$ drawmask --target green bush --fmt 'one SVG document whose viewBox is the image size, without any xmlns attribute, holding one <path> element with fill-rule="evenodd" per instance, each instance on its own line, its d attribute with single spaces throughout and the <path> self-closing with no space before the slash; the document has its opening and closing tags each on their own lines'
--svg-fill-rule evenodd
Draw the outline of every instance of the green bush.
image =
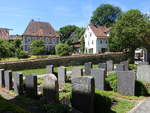
<svg viewBox="0 0 150 113">
<path fill-rule="evenodd" d="M 17 49 L 16 52 L 16 57 L 20 59 L 23 58 L 29 58 L 29 54 L 26 52 L 20 49 Z"/>
<path fill-rule="evenodd" d="M 129 64 L 129 69 L 132 70 L 137 70 L 137 65 L 135 64 Z"/>
<path fill-rule="evenodd" d="M 64 43 L 59 43 L 58 45 L 57 43 L 55 50 L 56 48 L 56 54 L 62 56 L 66 56 L 70 54 L 71 50 L 71 48 L 68 44 Z"/>
<path fill-rule="evenodd" d="M 67 105 L 62 104 L 58 103 L 55 103 L 51 104 L 44 104 L 42 108 L 44 112 L 45 113 L 71 113 L 71 108 Z"/>
<path fill-rule="evenodd" d="M 138 96 L 147 96 L 148 95 L 148 91 L 144 84 L 140 81 L 136 80 L 135 85 L 135 95 Z"/>
<path fill-rule="evenodd" d="M 106 81 L 107 89 L 110 90 L 114 90 L 112 91 L 117 92 L 117 76 L 116 72 L 111 72 L 113 73 L 109 73 L 108 78 L 107 76 Z"/>
</svg>

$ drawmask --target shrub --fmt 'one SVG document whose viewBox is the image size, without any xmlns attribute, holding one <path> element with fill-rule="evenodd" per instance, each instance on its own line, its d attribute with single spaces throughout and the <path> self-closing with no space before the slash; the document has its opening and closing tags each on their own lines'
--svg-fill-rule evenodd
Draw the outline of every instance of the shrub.
<svg viewBox="0 0 150 113">
<path fill-rule="evenodd" d="M 135 85 L 135 95 L 138 96 L 147 96 L 148 95 L 148 91 L 144 84 L 140 81 L 136 80 Z"/>
<path fill-rule="evenodd" d="M 45 48 L 44 41 L 42 40 L 33 40 L 31 46 L 30 46 L 32 54 L 35 55 L 40 55 L 45 54 L 46 49 Z"/>
<path fill-rule="evenodd" d="M 16 57 L 20 59 L 23 58 L 29 58 L 29 54 L 26 52 L 20 49 L 17 49 L 16 52 Z"/>
<path fill-rule="evenodd" d="M 71 48 L 70 46 L 69 48 L 69 45 L 65 43 L 59 43 L 58 45 L 57 43 L 55 50 L 56 48 L 56 54 L 62 56 L 66 56 L 70 54 Z"/>
<path fill-rule="evenodd" d="M 106 82 L 108 90 L 114 90 L 112 91 L 117 92 L 117 76 L 116 72 L 112 72 L 114 73 L 110 73 L 106 79 Z"/>
</svg>

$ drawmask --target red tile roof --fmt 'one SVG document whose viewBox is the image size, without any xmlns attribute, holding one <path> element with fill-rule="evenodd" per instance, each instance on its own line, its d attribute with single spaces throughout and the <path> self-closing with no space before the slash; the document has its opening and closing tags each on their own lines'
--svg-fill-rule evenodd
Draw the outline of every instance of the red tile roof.
<svg viewBox="0 0 150 113">
<path fill-rule="evenodd" d="M 107 33 L 110 32 L 111 28 L 111 27 L 97 26 L 95 26 L 90 24 L 89 26 L 92 30 L 98 39 L 99 38 L 107 38 L 108 37 Z"/>
<path fill-rule="evenodd" d="M 45 22 L 43 22 L 31 20 L 31 21 L 27 27 L 24 33 L 23 32 L 23 36 L 27 36 L 40 37 L 47 37 L 52 38 L 59 37 L 55 30 L 53 28 L 49 23 Z"/>
<path fill-rule="evenodd" d="M 5 28 L 0 28 L 0 38 L 5 39 L 3 40 L 8 40 L 9 38 L 9 30 L 11 29 Z"/>
</svg>

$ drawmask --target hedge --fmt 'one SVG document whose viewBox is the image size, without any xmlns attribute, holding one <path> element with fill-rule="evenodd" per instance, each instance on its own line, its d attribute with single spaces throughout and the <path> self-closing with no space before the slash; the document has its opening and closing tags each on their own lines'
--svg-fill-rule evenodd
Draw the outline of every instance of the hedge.
<svg viewBox="0 0 150 113">
<path fill-rule="evenodd" d="M 17 70 L 32 69 L 41 68 L 45 68 L 47 64 L 48 65 L 50 65 L 51 64 L 55 66 L 61 66 L 61 65 L 65 66 L 69 66 L 82 65 L 87 62 L 92 62 L 93 64 L 97 64 L 101 62 L 106 62 L 108 60 L 113 60 L 115 64 L 116 63 L 119 63 L 121 61 L 127 60 L 127 54 L 120 52 L 115 53 L 117 52 L 113 53 L 106 53 L 102 54 L 88 55 L 84 55 L 68 56 L 56 58 L 47 58 L 37 59 L 27 60 L 17 61 L 1 62 L 0 64 L 0 68 L 6 69 Z"/>
</svg>

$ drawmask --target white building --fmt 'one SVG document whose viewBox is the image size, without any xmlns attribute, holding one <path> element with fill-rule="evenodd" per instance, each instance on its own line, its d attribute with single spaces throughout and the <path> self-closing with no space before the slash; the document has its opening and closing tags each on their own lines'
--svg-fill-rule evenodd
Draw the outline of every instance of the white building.
<svg viewBox="0 0 150 113">
<path fill-rule="evenodd" d="M 90 54 L 94 54 L 108 51 L 109 50 L 108 45 L 108 41 L 109 33 L 111 28 L 109 28 L 101 26 L 88 25 L 86 29 L 84 34 L 85 48 L 85 53 Z"/>
</svg>

